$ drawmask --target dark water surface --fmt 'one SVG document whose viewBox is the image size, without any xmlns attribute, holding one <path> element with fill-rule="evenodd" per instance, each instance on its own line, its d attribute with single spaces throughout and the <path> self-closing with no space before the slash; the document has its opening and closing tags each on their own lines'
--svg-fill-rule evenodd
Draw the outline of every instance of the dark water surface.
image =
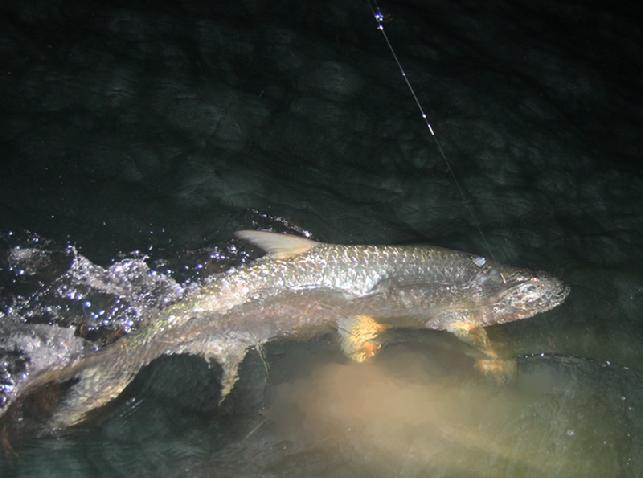
<svg viewBox="0 0 643 478">
<path fill-rule="evenodd" d="M 310 234 L 317 240 L 341 243 L 428 243 L 493 256 L 502 262 L 546 270 L 568 282 L 573 291 L 564 306 L 532 319 L 490 329 L 490 337 L 519 364 L 516 379 L 501 385 L 478 376 L 463 344 L 443 333 L 392 332 L 379 356 L 370 364 L 347 364 L 332 337 L 268 345 L 262 358 L 252 351 L 242 365 L 240 382 L 221 407 L 217 406 L 219 370 L 194 357 L 165 357 L 148 366 L 118 400 L 84 424 L 54 436 L 39 433 L 40 416 L 65 390 L 54 390 L 27 405 L 1 433 L 0 476 L 36 477 L 135 476 L 522 477 L 643 476 L 643 216 L 641 28 L 635 3 L 607 6 L 598 2 L 382 2 L 385 29 L 434 127 L 448 162 L 444 161 L 421 118 L 365 2 L 227 1 L 128 2 L 5 1 L 0 8 L 0 86 L 2 162 L 0 168 L 0 400 L 31 370 L 70 350 L 102 346 L 136 327 L 148 311 L 179 298 L 203 278 L 258 254 L 230 238 L 237 228 L 260 228 Z"/>
</svg>

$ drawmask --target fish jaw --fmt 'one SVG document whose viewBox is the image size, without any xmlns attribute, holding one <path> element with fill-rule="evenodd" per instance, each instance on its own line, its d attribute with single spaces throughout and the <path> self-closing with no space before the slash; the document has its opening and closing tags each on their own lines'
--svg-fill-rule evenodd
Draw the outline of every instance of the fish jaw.
<svg viewBox="0 0 643 478">
<path fill-rule="evenodd" d="M 523 272 L 513 279 L 513 283 L 496 297 L 490 308 L 491 317 L 486 319 L 494 324 L 501 324 L 532 317 L 555 308 L 562 304 L 570 293 L 570 289 L 563 281 L 544 272 L 528 273 Z"/>
</svg>

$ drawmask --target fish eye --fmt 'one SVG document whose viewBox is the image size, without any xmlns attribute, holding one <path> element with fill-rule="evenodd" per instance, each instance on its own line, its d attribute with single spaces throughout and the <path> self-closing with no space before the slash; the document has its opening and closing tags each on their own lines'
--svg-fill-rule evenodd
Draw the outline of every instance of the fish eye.
<svg viewBox="0 0 643 478">
<path fill-rule="evenodd" d="M 486 258 L 482 257 L 473 257 L 472 260 L 476 266 L 481 267 L 483 267 L 487 261 L 486 262 Z"/>
</svg>

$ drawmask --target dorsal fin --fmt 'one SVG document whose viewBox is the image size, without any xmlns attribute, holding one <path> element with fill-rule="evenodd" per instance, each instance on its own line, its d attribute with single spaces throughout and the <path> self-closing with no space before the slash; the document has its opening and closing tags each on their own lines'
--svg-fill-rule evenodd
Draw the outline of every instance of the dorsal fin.
<svg viewBox="0 0 643 478">
<path fill-rule="evenodd" d="M 273 258 L 289 258 L 306 252 L 319 244 L 319 243 L 302 237 L 286 234 L 252 230 L 242 230 L 235 233 L 236 237 L 247 241 L 266 252 Z"/>
</svg>

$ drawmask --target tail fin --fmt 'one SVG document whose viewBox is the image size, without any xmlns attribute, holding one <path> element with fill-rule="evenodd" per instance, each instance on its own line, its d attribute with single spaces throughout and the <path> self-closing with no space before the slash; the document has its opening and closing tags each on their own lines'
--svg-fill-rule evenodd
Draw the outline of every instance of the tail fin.
<svg viewBox="0 0 643 478">
<path fill-rule="evenodd" d="M 130 384 L 141 368 L 150 362 L 137 354 L 137 350 L 128 350 L 126 341 L 97 354 L 80 363 L 76 364 L 74 368 L 80 371 L 70 376 L 77 378 L 78 382 L 71 387 L 66 397 L 53 416 L 50 423 L 50 427 L 55 430 L 75 425 L 83 421 L 91 411 L 103 406 L 120 395 L 125 388 Z"/>
<path fill-rule="evenodd" d="M 54 415 L 51 422 L 51 428 L 55 430 L 75 425 L 83 421 L 91 411 L 103 406 L 120 395 L 131 382 L 142 367 L 146 365 L 160 354 L 155 354 L 147 359 L 136 347 L 128 349 L 124 341 L 125 346 L 117 347 L 106 351 L 81 370 L 76 376 L 79 380 L 69 391 L 67 396 Z M 238 378 L 238 368 L 245 356 L 250 345 L 247 340 L 236 337 L 205 337 L 182 345 L 173 350 L 167 350 L 166 353 L 173 354 L 185 353 L 199 355 L 209 361 L 214 359 L 222 368 L 220 404 L 231 391 Z"/>
<path fill-rule="evenodd" d="M 26 324 L 5 320 L 0 322 L 0 351 L 9 354 L 13 361 L 7 360 L 0 369 L 5 379 L 0 386 L 0 418 L 11 408 L 16 401 L 27 395 L 33 390 L 47 383 L 58 381 L 60 376 L 75 362 L 90 354 L 91 345 L 83 339 L 74 335 L 74 329 L 42 324 Z M 15 357 L 24 363 L 25 373 L 10 371 L 10 367 L 16 367 L 16 363 L 20 363 Z"/>
</svg>

